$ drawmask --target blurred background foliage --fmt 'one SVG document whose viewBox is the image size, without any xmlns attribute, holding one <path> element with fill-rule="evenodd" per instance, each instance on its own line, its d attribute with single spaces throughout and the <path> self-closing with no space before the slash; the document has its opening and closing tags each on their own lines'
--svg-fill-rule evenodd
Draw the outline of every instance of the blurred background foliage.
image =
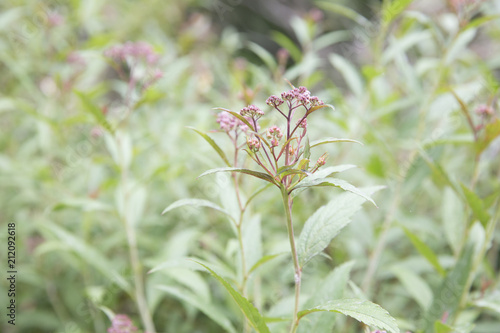
<svg viewBox="0 0 500 333">
<path fill-rule="evenodd" d="M 313 261 L 303 277 L 305 294 L 311 294 L 328 273 L 344 262 L 354 260 L 347 294 L 374 300 L 396 317 L 402 331 L 424 329 L 423 319 L 442 320 L 460 332 L 497 332 L 500 324 L 499 235 L 494 226 L 499 217 L 500 163 L 498 80 L 500 73 L 500 5 L 498 1 L 449 0 L 385 1 L 267 1 L 263 0 L 161 1 L 22 1 L 4 0 L 0 5 L 0 221 L 17 223 L 17 332 L 104 332 L 110 325 L 109 312 L 127 314 L 142 328 L 134 292 L 133 268 L 130 263 L 127 235 L 121 216 L 132 216 L 139 256 L 144 272 L 166 261 L 166 267 L 145 276 L 146 295 L 158 332 L 221 332 L 220 321 L 228 320 L 241 331 L 241 314 L 221 288 L 205 274 L 188 268 L 179 258 L 198 257 L 217 266 L 229 280 L 237 274 L 237 251 L 230 226 L 216 210 L 181 208 L 162 217 L 161 211 L 172 202 L 188 197 L 214 200 L 231 209 L 231 191 L 226 177 L 196 179 L 204 170 L 222 166 L 221 160 L 203 140 L 185 126 L 207 131 L 216 129 L 214 106 L 237 110 L 251 102 L 264 106 L 265 97 L 287 89 L 286 79 L 309 90 L 337 108 L 318 115 L 309 125 L 311 141 L 322 137 L 344 137 L 362 141 L 365 146 L 344 144 L 328 147 L 330 164 L 355 164 L 360 168 L 345 174 L 356 186 L 387 185 L 386 189 L 375 196 L 379 209 L 367 206 L 325 252 L 324 258 Z M 129 41 L 146 41 L 161 55 L 158 65 L 164 76 L 137 98 L 136 108 L 127 116 L 126 86 L 103 53 L 109 47 Z M 251 301 L 269 317 L 286 315 L 293 291 L 291 263 L 282 255 L 259 270 L 251 284 Z M 255 200 L 248 217 L 262 228 L 249 231 L 259 238 L 254 255 L 288 252 L 281 201 L 270 191 Z M 309 215 L 339 192 L 323 190 L 306 192 L 295 204 L 298 231 Z M 440 294 L 449 279 L 454 278 L 470 242 L 474 248 L 451 298 Z M 338 315 L 334 332 L 360 332 L 362 328 Z M 122 146 L 113 146 L 102 119 L 122 134 Z M 230 148 L 221 133 L 211 135 L 222 147 Z M 243 188 L 246 196 L 261 183 L 250 181 Z M 218 314 L 209 316 L 198 308 L 211 306 Z M 269 324 L 274 333 L 286 329 L 279 323 Z M 2 300 L 7 293 L 5 281 L 1 285 Z M 11 329 L 3 318 L 2 332 Z"/>
</svg>

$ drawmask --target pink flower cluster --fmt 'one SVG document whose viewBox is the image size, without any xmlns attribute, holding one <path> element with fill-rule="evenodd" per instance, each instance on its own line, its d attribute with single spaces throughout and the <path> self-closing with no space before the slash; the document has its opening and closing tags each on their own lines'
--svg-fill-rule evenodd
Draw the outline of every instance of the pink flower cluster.
<svg viewBox="0 0 500 333">
<path fill-rule="evenodd" d="M 484 116 L 492 116 L 494 113 L 494 111 L 492 107 L 488 105 L 484 104 L 480 104 L 482 105 L 477 106 L 475 110 L 476 114 Z"/>
<path fill-rule="evenodd" d="M 273 95 L 269 97 L 266 101 L 267 104 L 276 108 L 277 108 L 286 101 L 288 101 L 290 106 L 292 105 L 295 100 L 297 106 L 302 104 L 305 108 L 309 106 L 311 107 L 324 104 L 319 98 L 315 96 L 311 96 L 311 93 L 305 87 L 301 86 L 301 87 L 292 89 L 281 94 L 281 99 L 277 96 Z"/>
<path fill-rule="evenodd" d="M 120 45 L 116 45 L 111 47 L 104 52 L 104 55 L 113 59 L 116 61 L 125 61 L 129 58 L 136 59 L 143 59 L 149 64 L 155 64 L 159 59 L 159 55 L 156 53 L 151 45 L 145 42 L 140 41 L 138 42 L 130 42 L 130 41 Z"/>
<path fill-rule="evenodd" d="M 223 112 L 218 113 L 216 122 L 220 125 L 220 129 L 223 131 L 228 132 L 235 130 L 240 130 L 244 132 L 248 132 L 248 126 L 246 125 L 240 120 L 236 118 L 224 110 Z"/>
<path fill-rule="evenodd" d="M 250 105 L 241 109 L 240 113 L 242 116 L 251 118 L 256 120 L 263 116 L 264 114 L 264 112 L 258 107 L 254 105 Z"/>
<path fill-rule="evenodd" d="M 271 147 L 275 147 L 279 145 L 279 142 L 283 136 L 283 134 L 280 128 L 274 125 L 267 130 L 267 136 L 271 141 Z"/>
<path fill-rule="evenodd" d="M 115 315 L 112 321 L 112 327 L 108 328 L 107 332 L 110 333 L 129 333 L 136 332 L 137 330 L 128 316 L 123 314 L 119 314 Z"/>
</svg>

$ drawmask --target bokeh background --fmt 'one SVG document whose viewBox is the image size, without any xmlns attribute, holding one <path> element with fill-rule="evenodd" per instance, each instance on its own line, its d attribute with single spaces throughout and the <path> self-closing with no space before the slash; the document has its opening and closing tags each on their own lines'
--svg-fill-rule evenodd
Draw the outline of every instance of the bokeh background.
<svg viewBox="0 0 500 333">
<path fill-rule="evenodd" d="M 182 257 L 196 257 L 215 264 L 230 276 L 237 266 L 234 235 L 226 220 L 214 210 L 184 207 L 161 216 L 163 209 L 180 198 L 208 199 L 223 205 L 230 201 L 229 178 L 222 176 L 197 178 L 204 170 L 224 166 L 217 153 L 187 125 L 209 133 L 226 150 L 231 144 L 217 131 L 215 106 L 238 110 L 251 102 L 264 107 L 267 96 L 289 89 L 286 80 L 303 87 L 335 107 L 312 118 L 308 130 L 312 140 L 324 137 L 344 137 L 362 141 L 365 146 L 346 144 L 328 146 L 329 164 L 356 164 L 359 168 L 342 176 L 357 186 L 384 185 L 388 187 L 373 197 L 380 208 L 366 206 L 325 252 L 325 258 L 315 260 L 304 276 L 304 294 L 313 292 L 324 276 L 344 262 L 355 260 L 347 292 L 379 303 L 397 319 L 401 330 L 417 331 L 440 291 L 448 272 L 456 272 L 464 246 L 470 239 L 477 246 L 453 301 L 447 298 L 445 306 L 459 332 L 495 333 L 500 326 L 499 234 L 494 227 L 499 215 L 500 161 L 498 86 L 500 71 L 500 1 L 449 0 L 381 1 L 280 1 L 274 0 L 146 1 L 19 1 L 5 0 L 0 5 L 0 212 L 2 245 L 7 241 L 7 223 L 16 222 L 17 320 L 13 329 L 2 312 L 1 332 L 106 332 L 113 313 L 127 314 L 142 331 L 129 250 L 131 238 L 135 241 L 148 303 L 158 332 L 222 332 L 221 324 L 200 310 L 200 306 L 215 308 L 241 332 L 241 314 L 219 285 L 206 274 L 178 264 Z M 267 264 L 252 281 L 252 301 L 268 317 L 284 316 L 293 291 L 291 263 L 285 255 Z M 258 227 L 250 232 L 261 240 L 250 250 L 255 256 L 289 251 L 280 198 L 271 190 L 256 198 L 249 214 Z M 148 42 L 158 59 L 140 68 L 138 88 L 128 86 L 129 66 L 115 63 L 105 52 L 126 42 Z M 340 192 L 333 190 L 308 191 L 294 205 L 297 233 L 309 215 Z M 361 332 L 363 328 L 339 315 L 334 332 Z M 1 309 L 5 309 L 7 290 L 5 278 L 0 285 Z M 244 188 L 248 196 L 261 183 L 249 179 Z M 279 322 L 270 324 L 272 332 L 282 332 L 286 327 Z M 6 246 L 1 245 L 2 265 L 6 271 Z M 167 265 L 153 273 L 145 273 L 163 263 Z M 118 131 L 112 135 L 105 124 Z"/>
</svg>

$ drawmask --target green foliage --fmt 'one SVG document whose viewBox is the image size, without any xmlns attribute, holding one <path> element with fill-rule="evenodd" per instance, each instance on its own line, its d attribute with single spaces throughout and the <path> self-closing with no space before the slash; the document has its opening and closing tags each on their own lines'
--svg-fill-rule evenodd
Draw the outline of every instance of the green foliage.
<svg viewBox="0 0 500 333">
<path fill-rule="evenodd" d="M 311 1 L 303 8 L 320 8 L 309 12 L 276 2 L 201 1 L 6 1 L 0 12 L 0 184 L 0 221 L 16 224 L 16 279 L 17 332 L 106 332 L 117 313 L 127 315 L 140 332 L 290 332 L 359 332 L 380 329 L 405 332 L 495 332 L 500 324 L 499 270 L 500 164 L 499 60 L 500 14 L 496 1 L 372 1 Z M 326 103 L 307 109 L 308 126 L 299 145 L 295 135 L 279 145 L 297 147 L 298 160 L 264 170 L 253 162 L 268 160 L 263 151 L 244 151 L 247 133 L 257 136 L 270 153 L 271 140 L 265 131 L 275 124 L 286 134 L 286 120 L 264 100 L 291 87 L 305 86 Z M 224 110 L 250 128 L 238 136 L 236 148 L 219 127 L 214 116 Z M 111 48 L 129 42 L 147 42 L 129 60 L 109 55 Z M 264 113 L 258 131 L 238 110 L 250 104 L 259 105 Z M 298 326 L 292 323 L 297 272 L 301 277 Z M 289 236 L 294 236 L 300 271 L 295 270 Z M 290 120 L 292 127 L 305 113 L 299 108 Z M 283 211 L 280 194 L 286 198 L 291 211 Z M 0 282 L 0 293 L 7 296 L 9 285 Z M 5 320 L 0 325 L 2 333 L 13 329 Z M 373 199 L 379 208 L 362 204 Z M 139 54 L 148 51 L 149 61 Z M 215 279 L 206 275 L 204 265 Z M 0 239 L 8 241 L 6 231 Z"/>
</svg>

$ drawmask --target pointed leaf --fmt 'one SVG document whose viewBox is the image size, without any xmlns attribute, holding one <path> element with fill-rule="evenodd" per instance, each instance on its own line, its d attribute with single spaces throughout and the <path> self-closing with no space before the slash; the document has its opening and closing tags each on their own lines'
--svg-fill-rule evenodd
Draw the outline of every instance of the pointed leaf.
<svg viewBox="0 0 500 333">
<path fill-rule="evenodd" d="M 341 179 L 331 178 L 321 178 L 313 180 L 306 183 L 302 182 L 296 186 L 291 190 L 307 187 L 328 186 L 337 187 L 360 196 L 369 201 L 374 205 L 378 207 L 374 201 L 365 193 L 346 181 Z"/>
<path fill-rule="evenodd" d="M 202 199 L 181 199 L 177 201 L 176 201 L 165 208 L 161 214 L 163 215 L 168 212 L 179 207 L 186 206 L 186 205 L 190 206 L 199 207 L 206 207 L 214 209 L 223 213 L 232 218 L 232 217 L 229 212 L 224 209 L 218 205 L 210 201 Z"/>
<path fill-rule="evenodd" d="M 312 107 L 307 111 L 307 115 L 309 115 L 315 111 L 316 111 L 323 108 L 330 108 L 334 111 L 335 111 L 335 107 L 332 105 L 328 104 L 324 104 L 322 105 L 317 105 Z"/>
<path fill-rule="evenodd" d="M 268 255 L 264 256 L 260 259 L 252 266 L 248 272 L 248 274 L 252 273 L 254 271 L 262 265 L 267 262 L 277 257 L 288 253 L 276 253 L 278 254 Z"/>
<path fill-rule="evenodd" d="M 198 297 L 194 294 L 180 289 L 175 287 L 163 285 L 160 285 L 155 288 L 164 291 L 189 304 L 197 309 L 203 313 L 227 331 L 227 332 L 234 333 L 236 332 L 230 321 L 224 314 L 224 313 L 212 304 Z"/>
<path fill-rule="evenodd" d="M 472 245 L 467 245 L 464 249 L 458 261 L 450 272 L 446 276 L 441 284 L 435 292 L 433 303 L 429 308 L 423 319 L 422 327 L 426 329 L 424 332 L 429 333 L 433 332 L 433 326 L 435 321 L 440 319 L 446 312 L 449 316 L 449 318 L 454 318 L 459 305 L 463 293 L 467 292 L 466 287 L 472 265 L 472 261 L 474 249 Z"/>
<path fill-rule="evenodd" d="M 310 159 L 311 154 L 310 150 L 311 146 L 310 145 L 309 139 L 310 138 L 306 137 L 304 149 L 304 158 L 306 159 Z"/>
<path fill-rule="evenodd" d="M 359 142 L 360 141 L 350 139 L 342 138 L 325 138 L 327 139 L 317 140 L 312 142 L 310 147 L 312 148 L 323 144 L 333 143 L 342 142 L 346 142 L 357 143 L 363 145 L 363 143 Z"/>
<path fill-rule="evenodd" d="M 405 227 L 402 227 L 406 235 L 410 240 L 414 246 L 422 256 L 428 260 L 429 262 L 436 270 L 441 276 L 445 276 L 446 272 L 440 264 L 436 255 L 433 250 L 424 243 L 420 238 Z"/>
<path fill-rule="evenodd" d="M 262 316 L 259 312 L 248 300 L 237 291 L 225 280 L 207 266 L 197 262 L 202 266 L 206 268 L 223 286 L 230 294 L 233 299 L 249 321 L 249 322 L 256 331 L 260 333 L 270 333 L 269 329 L 266 324 Z"/>
<path fill-rule="evenodd" d="M 327 204 L 321 207 L 306 221 L 297 243 L 297 247 L 301 268 L 312 258 L 320 253 L 328 246 L 331 241 L 340 231 L 343 228 L 350 223 L 352 217 L 361 207 L 365 199 L 351 193 L 342 193 Z M 384 187 L 372 187 L 364 189 L 366 193 L 374 193 Z"/>
<path fill-rule="evenodd" d="M 204 133 L 200 131 L 195 128 L 191 127 L 186 127 L 189 129 L 194 131 L 200 135 L 202 137 L 209 143 L 228 166 L 230 167 L 231 165 L 223 151 L 211 137 Z"/>
<path fill-rule="evenodd" d="M 432 302 L 433 295 L 432 291 L 426 281 L 412 271 L 401 266 L 396 266 L 391 268 L 391 270 L 396 276 L 407 291 L 411 296 L 420 306 L 424 310 L 428 309 Z"/>
<path fill-rule="evenodd" d="M 111 125 L 110 125 L 101 109 L 95 105 L 91 99 L 85 94 L 81 92 L 74 90 L 75 93 L 79 98 L 83 105 L 85 111 L 86 111 L 92 115 L 101 127 L 105 128 L 107 130 L 112 133 L 114 133 L 114 131 Z"/>
<path fill-rule="evenodd" d="M 461 184 L 461 187 L 467 202 L 475 216 L 481 223 L 485 228 L 490 220 L 490 215 L 489 215 L 482 199 L 474 192 L 469 189 L 465 185 Z"/>
<path fill-rule="evenodd" d="M 215 169 L 212 169 L 205 172 L 199 176 L 198 177 L 198 178 L 211 174 L 219 172 L 237 172 L 247 174 L 261 179 L 269 182 L 273 184 L 276 184 L 274 178 L 269 175 L 265 173 L 254 171 L 249 169 L 241 168 L 219 168 Z"/>
<path fill-rule="evenodd" d="M 367 300 L 353 299 L 338 299 L 340 300 L 331 301 L 323 305 L 321 305 L 311 309 L 301 311 L 297 314 L 299 319 L 310 313 L 322 311 L 335 312 L 349 316 L 369 326 L 373 326 L 387 331 L 391 333 L 398 333 L 400 332 L 395 319 L 391 317 L 387 311 L 378 305 Z"/>
</svg>

